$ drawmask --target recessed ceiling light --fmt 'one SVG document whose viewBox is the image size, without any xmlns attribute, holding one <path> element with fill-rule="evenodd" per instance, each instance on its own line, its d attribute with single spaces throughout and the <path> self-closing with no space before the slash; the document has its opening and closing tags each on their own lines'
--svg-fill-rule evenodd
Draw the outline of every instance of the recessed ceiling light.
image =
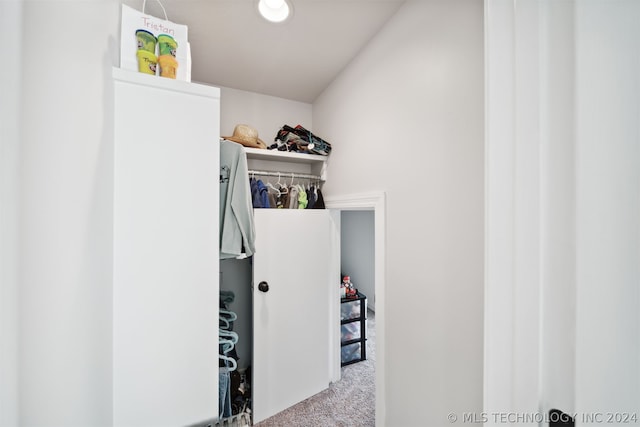
<svg viewBox="0 0 640 427">
<path fill-rule="evenodd" d="M 286 21 L 292 15 L 292 7 L 289 0 L 259 0 L 257 7 L 260 14 L 263 18 L 270 22 L 279 23 Z"/>
</svg>

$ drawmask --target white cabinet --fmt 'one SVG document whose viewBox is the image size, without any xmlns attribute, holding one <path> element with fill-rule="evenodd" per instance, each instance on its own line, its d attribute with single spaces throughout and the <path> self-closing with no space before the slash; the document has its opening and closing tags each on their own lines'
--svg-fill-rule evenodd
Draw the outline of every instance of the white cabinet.
<svg viewBox="0 0 640 427">
<path fill-rule="evenodd" d="M 140 426 L 186 426 L 218 419 L 219 191 L 219 136 L 220 94 L 217 88 L 114 69 L 114 124 L 113 361 L 113 425 L 117 427 Z M 259 292 L 256 282 L 253 297 L 254 387 L 252 391 L 255 423 L 328 387 L 334 367 L 339 363 L 339 342 L 333 330 L 338 311 L 337 286 L 339 278 L 339 223 L 329 210 L 294 211 L 266 210 L 256 211 L 257 253 L 253 260 L 255 280 L 269 282 L 270 292 Z M 324 175 L 324 157 L 264 152 L 249 154 L 250 167 Z"/>
<path fill-rule="evenodd" d="M 113 338 L 113 426 L 180 426 L 215 417 L 217 412 L 218 347 L 217 338 L 218 267 L 219 163 L 219 89 L 211 87 L 114 69 L 114 147 Z"/>
</svg>

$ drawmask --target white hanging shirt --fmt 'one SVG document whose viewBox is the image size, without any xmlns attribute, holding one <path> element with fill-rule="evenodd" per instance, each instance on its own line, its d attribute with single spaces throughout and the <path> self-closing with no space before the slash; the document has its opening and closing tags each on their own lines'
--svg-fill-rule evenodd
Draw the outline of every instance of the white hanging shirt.
<svg viewBox="0 0 640 427">
<path fill-rule="evenodd" d="M 246 156 L 242 145 L 231 141 L 222 139 L 220 145 L 220 259 L 236 258 L 243 256 L 252 256 L 255 251 L 255 230 Z"/>
</svg>

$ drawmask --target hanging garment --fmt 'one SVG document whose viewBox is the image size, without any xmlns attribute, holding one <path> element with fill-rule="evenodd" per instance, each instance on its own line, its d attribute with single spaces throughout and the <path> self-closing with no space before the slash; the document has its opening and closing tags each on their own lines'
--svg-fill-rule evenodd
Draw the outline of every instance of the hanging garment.
<svg viewBox="0 0 640 427">
<path fill-rule="evenodd" d="M 289 188 L 289 204 L 286 208 L 293 209 L 297 209 L 298 207 L 298 190 L 296 186 L 292 186 L 290 187 Z"/>
<path fill-rule="evenodd" d="M 306 208 L 308 203 L 306 190 L 301 186 L 299 186 L 298 191 L 298 209 L 304 209 Z"/>
<path fill-rule="evenodd" d="M 237 367 L 237 357 L 232 356 L 231 353 L 235 351 L 234 343 L 232 340 L 224 338 L 219 338 L 219 358 L 220 362 L 219 375 L 219 418 L 226 418 L 232 416 L 231 405 L 231 400 L 230 377 L 231 373 L 235 371 Z M 219 333 L 228 332 L 221 328 L 220 327 Z"/>
<path fill-rule="evenodd" d="M 276 208 L 277 206 L 277 200 L 278 194 L 273 191 L 268 191 L 269 202 L 270 208 Z"/>
<path fill-rule="evenodd" d="M 263 208 L 262 203 L 260 195 L 260 191 L 258 187 L 258 182 L 259 181 L 254 178 L 250 178 L 250 186 L 251 190 L 252 206 L 255 208 Z"/>
<path fill-rule="evenodd" d="M 317 199 L 316 190 L 314 186 L 310 186 L 309 191 L 307 193 L 308 203 L 306 209 L 313 209 Z"/>
<path fill-rule="evenodd" d="M 288 208 L 289 199 L 289 195 L 288 191 L 289 190 L 284 187 L 281 186 L 277 189 L 279 189 L 279 194 L 276 200 L 276 208 L 282 209 L 283 208 Z"/>
<path fill-rule="evenodd" d="M 323 196 L 321 191 L 319 187 L 317 190 L 317 199 L 315 204 L 314 205 L 314 209 L 325 209 L 325 205 Z"/>
<path fill-rule="evenodd" d="M 231 403 L 231 385 L 230 374 L 229 370 L 225 367 L 226 368 L 220 368 L 219 375 L 219 418 L 227 418 L 232 416 Z"/>
<path fill-rule="evenodd" d="M 252 256 L 255 251 L 255 229 L 253 216 L 250 185 L 246 178 L 248 173 L 246 157 L 243 147 L 239 144 L 231 141 L 220 140 L 220 163 L 221 171 L 224 170 L 228 180 L 221 179 L 220 186 L 220 259 L 236 258 L 241 255 Z"/>
<path fill-rule="evenodd" d="M 268 187 L 266 186 L 262 180 L 258 180 L 257 183 L 258 192 L 259 200 L 260 207 L 265 208 L 270 208 L 270 205 L 268 191 Z"/>
</svg>

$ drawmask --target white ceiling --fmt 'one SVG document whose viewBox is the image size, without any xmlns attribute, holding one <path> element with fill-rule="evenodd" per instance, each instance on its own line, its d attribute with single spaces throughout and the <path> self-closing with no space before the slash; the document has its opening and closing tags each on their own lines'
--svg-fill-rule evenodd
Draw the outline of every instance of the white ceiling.
<svg viewBox="0 0 640 427">
<path fill-rule="evenodd" d="M 161 0 L 170 21 L 187 25 L 192 57 L 192 81 L 234 88 L 310 103 L 314 100 L 398 9 L 405 0 L 291 0 L 294 11 L 293 18 L 282 24 L 272 24 L 265 21 L 257 14 L 256 0 Z M 147 0 L 146 12 L 159 17 L 165 16 L 155 0 Z M 141 11 L 142 0 L 123 0 L 124 3 Z"/>
</svg>

